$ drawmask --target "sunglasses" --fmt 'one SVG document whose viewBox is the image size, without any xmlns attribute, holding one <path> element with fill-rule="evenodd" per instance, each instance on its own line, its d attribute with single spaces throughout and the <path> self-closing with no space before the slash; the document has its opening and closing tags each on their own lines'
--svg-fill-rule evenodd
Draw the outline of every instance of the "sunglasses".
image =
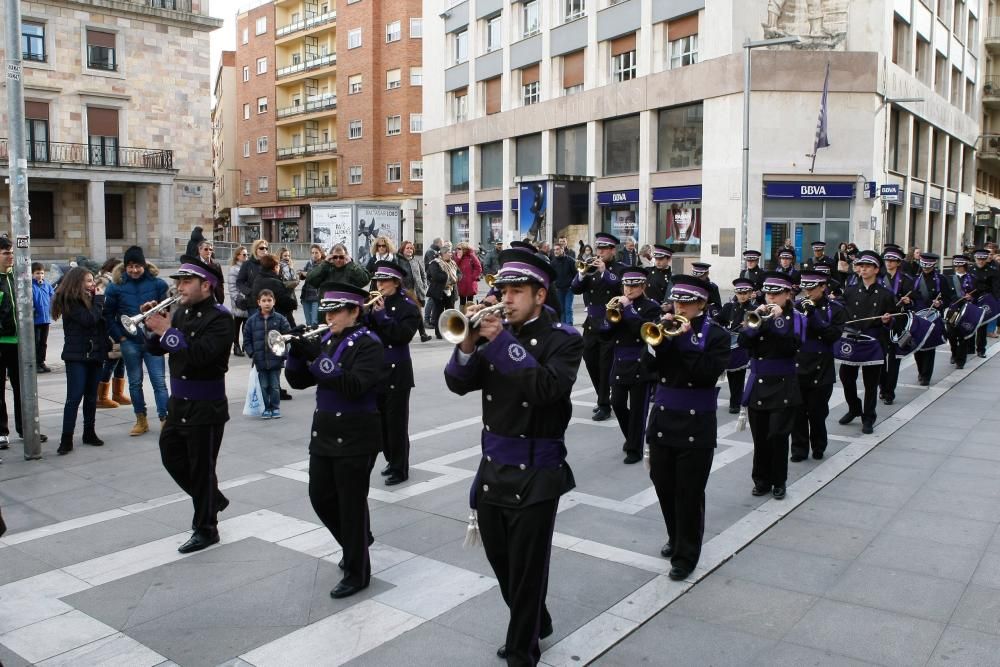
<svg viewBox="0 0 1000 667">
<path fill-rule="evenodd" d="M 331 258 L 335 260 L 345 260 L 347 256 L 341 255 L 332 255 Z"/>
<path fill-rule="evenodd" d="M 257 249 L 258 253 L 260 251 L 269 251 L 269 247 L 265 246 L 262 246 Z"/>
</svg>

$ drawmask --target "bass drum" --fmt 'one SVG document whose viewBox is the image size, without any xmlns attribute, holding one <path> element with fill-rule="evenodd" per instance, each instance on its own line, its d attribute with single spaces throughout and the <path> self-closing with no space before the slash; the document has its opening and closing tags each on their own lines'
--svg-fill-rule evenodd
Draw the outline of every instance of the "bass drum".
<svg viewBox="0 0 1000 667">
<path fill-rule="evenodd" d="M 851 366 L 860 366 L 879 365 L 883 364 L 885 354 L 879 340 L 868 335 L 852 330 L 847 330 L 833 346 L 834 357 L 842 363 Z"/>
<path fill-rule="evenodd" d="M 946 325 L 949 330 L 955 332 L 961 339 L 968 339 L 975 336 L 977 328 L 982 325 L 985 314 L 985 311 L 976 304 L 970 302 L 966 302 L 960 307 L 946 309 L 944 317 Z"/>
</svg>

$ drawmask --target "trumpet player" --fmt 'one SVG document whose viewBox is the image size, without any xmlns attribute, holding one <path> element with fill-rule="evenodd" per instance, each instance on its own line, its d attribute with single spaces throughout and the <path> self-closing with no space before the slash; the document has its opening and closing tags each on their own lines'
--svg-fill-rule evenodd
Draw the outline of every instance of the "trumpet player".
<svg viewBox="0 0 1000 667">
<path fill-rule="evenodd" d="M 757 305 L 753 299 L 757 287 L 751 279 L 741 277 L 732 281 L 734 289 L 734 298 L 723 307 L 718 319 L 720 324 L 729 330 L 731 339 L 730 343 L 731 353 L 730 360 L 726 370 L 730 396 L 729 401 L 729 414 L 736 414 L 740 413 L 740 406 L 746 374 L 746 369 L 749 364 L 749 353 L 747 349 L 738 345 L 738 333 L 745 319 L 747 313 L 756 309 Z"/>
<path fill-rule="evenodd" d="M 619 240 L 611 234 L 602 232 L 595 235 L 596 256 L 591 266 L 574 277 L 571 287 L 573 294 L 582 294 L 587 311 L 583 333 L 584 348 L 583 359 L 597 396 L 597 402 L 592 419 L 596 421 L 604 421 L 611 417 L 610 389 L 609 381 L 613 357 L 614 343 L 609 335 L 606 318 L 606 305 L 613 297 L 621 295 L 621 276 L 627 267 L 614 259 Z"/>
<path fill-rule="evenodd" d="M 798 355 L 798 379 L 802 402 L 802 409 L 796 411 L 791 441 L 791 462 L 804 461 L 811 450 L 814 459 L 822 459 L 828 444 L 826 425 L 826 419 L 829 413 L 829 404 L 836 378 L 834 367 L 833 345 L 841 336 L 846 318 L 846 312 L 841 304 L 832 301 L 826 296 L 827 278 L 822 272 L 802 272 L 800 279 L 804 297 L 795 307 L 805 315 L 807 321 L 806 336 Z"/>
<path fill-rule="evenodd" d="M 229 414 L 225 383 L 234 318 L 225 307 L 215 302 L 214 291 L 224 280 L 219 266 L 208 265 L 183 255 L 181 267 L 169 277 L 176 279 L 179 304 L 171 317 L 161 309 L 145 319 L 145 326 L 151 335 L 149 346 L 151 354 L 162 356 L 168 353 L 171 391 L 165 423 L 160 433 L 159 448 L 164 467 L 181 489 L 191 497 L 194 505 L 193 536 L 177 549 L 181 554 L 198 551 L 218 542 L 217 515 L 230 504 L 218 488 L 216 464 Z M 155 302 L 150 301 L 142 305 L 143 312 L 153 309 Z"/>
<path fill-rule="evenodd" d="M 343 283 L 327 283 L 322 286 L 319 309 L 330 329 L 320 337 L 291 338 L 285 376 L 293 388 L 302 389 L 317 385 L 316 408 L 313 414 L 309 447 L 309 496 L 314 511 L 343 549 L 343 578 L 330 592 L 331 597 L 339 599 L 355 594 L 368 586 L 371 578 L 369 517 L 367 499 L 373 459 L 382 447 L 382 431 L 371 427 L 380 421 L 377 403 L 378 384 L 384 362 L 383 346 L 377 335 L 358 321 L 369 293 L 366 289 Z"/>
<path fill-rule="evenodd" d="M 750 281 L 753 285 L 754 289 L 753 298 L 754 302 L 760 305 L 763 299 L 761 290 L 765 273 L 760 267 L 759 263 L 762 255 L 760 251 L 751 249 L 743 252 L 743 257 L 745 264 L 745 268 L 741 270 L 739 277 Z"/>
<path fill-rule="evenodd" d="M 661 313 L 659 303 L 645 297 L 644 292 L 647 279 L 647 270 L 642 267 L 628 267 L 622 276 L 623 294 L 609 302 L 607 312 L 608 327 L 615 343 L 611 373 L 611 404 L 625 440 L 622 448 L 625 453 L 624 464 L 633 464 L 641 461 L 646 417 L 648 413 L 649 391 L 650 382 L 655 379 L 651 371 L 641 362 L 644 346 L 640 333 L 641 324 L 658 320 Z"/>
<path fill-rule="evenodd" d="M 705 491 L 717 443 L 717 378 L 726 369 L 730 356 L 730 336 L 706 314 L 709 293 L 700 279 L 685 275 L 676 275 L 669 296 L 674 304 L 674 313 L 663 315 L 664 322 L 670 322 L 678 315 L 689 321 L 681 325 L 681 335 L 665 337 L 657 347 L 650 346 L 651 364 L 657 376 L 653 408 L 649 417 L 646 439 L 649 449 L 650 478 L 654 485 L 669 539 L 660 553 L 671 560 L 670 578 L 676 580 L 687 579 L 699 561 L 703 538 L 705 513 Z"/>
<path fill-rule="evenodd" d="M 660 304 L 666 303 L 669 292 L 669 288 L 672 281 L 672 271 L 671 266 L 672 252 L 668 246 L 660 244 L 654 244 L 653 249 L 654 266 L 649 269 L 645 293 L 648 298 Z"/>
<path fill-rule="evenodd" d="M 719 288 L 710 278 L 709 273 L 711 264 L 703 262 L 696 262 L 691 265 L 691 275 L 696 278 L 702 281 L 708 292 L 709 296 L 707 309 L 707 313 L 714 319 L 721 310 L 722 306 L 721 298 Z"/>
<path fill-rule="evenodd" d="M 407 481 L 410 444 L 408 432 L 410 392 L 415 383 L 409 345 L 420 325 L 420 308 L 401 290 L 403 271 L 394 261 L 377 261 L 374 266 L 374 279 L 381 298 L 372 304 L 368 319 L 369 327 L 379 338 L 385 347 L 383 371 L 379 385 L 377 402 L 380 415 L 383 447 L 382 451 L 387 463 L 381 473 L 388 487 Z"/>
<path fill-rule="evenodd" d="M 511 612 L 505 642 L 496 653 L 510 665 L 537 665 L 540 655 L 539 641 L 553 633 L 552 619 L 545 605 L 551 545 L 559 497 L 576 486 L 566 459 L 565 432 L 572 414 L 570 394 L 577 375 L 584 344 L 577 330 L 558 321 L 543 306 L 555 275 L 549 263 L 532 254 L 509 249 L 503 252 L 495 284 L 501 289 L 506 322 L 496 312 L 483 316 L 477 327 L 469 326 L 465 338 L 458 344 L 444 372 L 449 390 L 461 396 L 481 389 L 483 417 L 482 456 L 469 497 L 490 565 L 498 581 L 500 593 Z"/>
<path fill-rule="evenodd" d="M 792 284 L 787 274 L 777 271 L 766 274 L 762 287 L 766 303 L 754 311 L 759 319 L 749 318 L 739 334 L 739 344 L 747 348 L 750 354 L 750 370 L 743 396 L 743 404 L 747 409 L 754 445 L 752 476 L 754 484 L 751 495 L 762 496 L 771 493 L 775 499 L 785 498 L 789 450 L 789 436 L 793 427 L 796 409 L 801 403 L 796 364 L 796 356 L 805 338 L 806 318 L 792 307 Z"/>
</svg>

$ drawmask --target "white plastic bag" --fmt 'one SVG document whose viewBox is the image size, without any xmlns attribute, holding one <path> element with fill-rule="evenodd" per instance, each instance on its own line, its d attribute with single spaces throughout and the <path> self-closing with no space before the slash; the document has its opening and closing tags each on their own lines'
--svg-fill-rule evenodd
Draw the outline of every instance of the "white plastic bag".
<svg viewBox="0 0 1000 667">
<path fill-rule="evenodd" d="M 255 367 L 251 365 L 245 402 L 243 411 L 243 415 L 253 417 L 260 417 L 263 413 L 264 407 L 258 373 Z"/>
</svg>

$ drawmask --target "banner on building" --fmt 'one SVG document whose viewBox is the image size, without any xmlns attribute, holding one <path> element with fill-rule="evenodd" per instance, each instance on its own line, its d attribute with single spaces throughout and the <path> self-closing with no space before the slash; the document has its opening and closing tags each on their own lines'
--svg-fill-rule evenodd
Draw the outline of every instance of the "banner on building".
<svg viewBox="0 0 1000 667">
<path fill-rule="evenodd" d="M 312 206 L 312 242 L 322 246 L 328 254 L 333 245 L 340 243 L 349 249 L 352 247 L 352 206 L 324 206 L 320 207 Z"/>
<path fill-rule="evenodd" d="M 394 248 L 399 249 L 401 234 L 401 210 L 399 206 L 373 205 L 366 205 L 358 204 L 357 209 L 357 219 L 354 254 L 355 261 L 364 267 L 372 255 L 375 239 L 383 236 L 388 238 Z"/>
<path fill-rule="evenodd" d="M 691 206 L 690 202 L 685 204 L 679 203 L 672 204 L 666 213 L 665 226 L 665 233 L 667 237 L 664 242 L 668 245 L 677 244 L 696 246 L 700 245 L 701 227 L 701 206 Z"/>
<path fill-rule="evenodd" d="M 521 238 L 527 237 L 533 240 L 543 239 L 545 235 L 546 209 L 547 204 L 545 195 L 546 183 L 539 180 L 539 182 L 520 183 L 518 226 Z"/>
</svg>

